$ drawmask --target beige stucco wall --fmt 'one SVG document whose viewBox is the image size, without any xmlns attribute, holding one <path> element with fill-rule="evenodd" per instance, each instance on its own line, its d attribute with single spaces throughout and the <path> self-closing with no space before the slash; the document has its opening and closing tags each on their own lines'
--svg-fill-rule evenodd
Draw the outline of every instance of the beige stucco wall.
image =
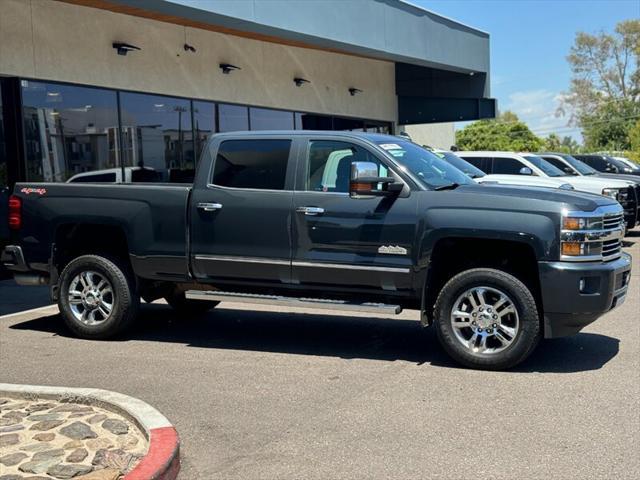
<svg viewBox="0 0 640 480">
<path fill-rule="evenodd" d="M 393 63 L 282 45 L 228 35 L 49 0 L 1 0 L 0 25 L 0 74 L 69 82 L 156 93 L 321 113 L 328 113 L 390 121 L 396 121 L 397 106 Z M 139 46 L 143 50 L 120 57 L 112 47 L 112 41 L 121 41 Z M 224 76 L 218 67 L 222 61 L 240 66 L 242 70 Z M 294 85 L 293 78 L 298 76 L 309 79 L 312 83 L 299 88 Z M 185 35 L 187 43 L 198 49 L 196 53 L 184 52 Z M 351 97 L 348 87 L 360 88 L 364 92 Z"/>
<path fill-rule="evenodd" d="M 455 145 L 455 129 L 453 123 L 436 123 L 434 124 L 408 125 L 400 128 L 409 134 L 414 142 L 423 145 L 427 145 L 435 148 L 449 150 L 452 145 Z"/>
</svg>

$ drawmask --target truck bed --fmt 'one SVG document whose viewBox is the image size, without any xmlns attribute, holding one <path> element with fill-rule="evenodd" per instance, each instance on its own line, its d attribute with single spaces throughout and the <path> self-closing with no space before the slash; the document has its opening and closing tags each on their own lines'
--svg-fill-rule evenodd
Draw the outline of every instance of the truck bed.
<svg viewBox="0 0 640 480">
<path fill-rule="evenodd" d="M 91 232 L 92 225 L 96 225 L 96 235 L 104 235 L 102 228 L 107 227 L 107 232 L 123 232 L 133 267 L 140 277 L 153 279 L 184 278 L 188 277 L 188 235 L 187 222 L 189 198 L 192 186 L 188 184 L 100 184 L 22 183 L 16 185 L 14 192 L 22 201 L 22 226 L 19 233 L 25 256 L 34 270 L 47 270 L 51 254 L 51 246 L 55 245 L 56 237 L 73 227 L 81 226 Z"/>
</svg>

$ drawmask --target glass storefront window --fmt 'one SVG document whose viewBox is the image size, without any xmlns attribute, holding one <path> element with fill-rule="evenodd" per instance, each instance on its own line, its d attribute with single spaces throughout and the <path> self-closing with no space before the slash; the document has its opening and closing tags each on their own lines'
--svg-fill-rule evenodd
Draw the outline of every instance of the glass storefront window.
<svg viewBox="0 0 640 480">
<path fill-rule="evenodd" d="M 334 130 L 362 131 L 364 131 L 364 121 L 359 119 L 342 118 L 338 117 L 334 117 L 334 121 L 333 124 Z"/>
<path fill-rule="evenodd" d="M 22 80 L 21 84 L 23 101 L 23 114 L 26 156 L 26 176 L 28 181 L 62 182 L 79 173 L 112 168 L 119 166 L 118 152 L 109 132 L 117 130 L 117 96 L 115 91 L 93 88 L 46 83 Z"/>
<path fill-rule="evenodd" d="M 218 104 L 219 118 L 219 131 L 221 132 L 244 131 L 249 130 L 249 124 L 248 107 L 228 104 Z"/>
<path fill-rule="evenodd" d="M 201 101 L 193 101 L 193 111 L 195 138 L 195 142 L 196 162 L 198 162 L 203 149 L 206 144 L 208 138 L 217 131 L 216 124 L 216 117 L 215 112 L 216 104 L 214 103 Z"/>
<path fill-rule="evenodd" d="M 1 250 L 8 241 L 9 236 L 8 219 L 8 200 L 9 196 L 8 177 L 8 165 L 6 151 L 6 146 L 5 131 L 3 117 L 2 86 L 0 83 L 0 248 Z M 0 279 L 3 279 L 3 271 L 4 267 L 0 266 Z"/>
<path fill-rule="evenodd" d="M 294 120 L 292 112 L 278 110 L 250 107 L 250 120 L 251 130 L 294 130 Z"/>
<path fill-rule="evenodd" d="M 311 130 L 333 130 L 333 119 L 331 116 L 327 116 L 303 113 L 296 113 L 296 129 Z"/>
<path fill-rule="evenodd" d="M 125 181 L 158 182 L 184 182 L 192 179 L 195 168 L 195 153 L 193 149 L 193 138 L 191 124 L 191 108 L 189 100 L 161 96 L 123 92 L 120 96 L 120 102 L 122 129 L 123 157 L 125 167 Z"/>
</svg>

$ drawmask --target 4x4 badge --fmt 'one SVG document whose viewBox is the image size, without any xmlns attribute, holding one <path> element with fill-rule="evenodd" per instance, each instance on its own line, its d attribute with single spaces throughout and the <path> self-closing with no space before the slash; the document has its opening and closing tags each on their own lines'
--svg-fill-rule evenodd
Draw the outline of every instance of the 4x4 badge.
<svg viewBox="0 0 640 480">
<path fill-rule="evenodd" d="M 380 246 L 378 249 L 378 253 L 383 254 L 404 255 L 408 254 L 407 253 L 407 249 L 399 246 L 397 245 L 393 246 L 391 245 L 389 246 Z"/>
</svg>

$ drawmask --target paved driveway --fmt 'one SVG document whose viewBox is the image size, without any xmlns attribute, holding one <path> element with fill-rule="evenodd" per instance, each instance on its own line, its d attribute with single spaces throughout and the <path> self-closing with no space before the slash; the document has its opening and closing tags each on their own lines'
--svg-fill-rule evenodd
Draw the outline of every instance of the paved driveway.
<svg viewBox="0 0 640 480">
<path fill-rule="evenodd" d="M 156 406 L 174 422 L 182 437 L 183 479 L 240 478 L 506 478 L 640 478 L 640 235 L 636 232 L 627 249 L 634 254 L 634 273 L 628 302 L 575 337 L 546 341 L 524 365 L 512 372 L 483 372 L 458 369 L 442 352 L 432 331 L 417 326 L 417 312 L 407 312 L 399 319 L 332 315 L 310 310 L 262 309 L 250 312 L 239 305 L 223 304 L 208 316 L 195 320 L 178 320 L 165 305 L 146 305 L 140 324 L 124 341 L 104 342 L 71 339 L 56 316 L 56 308 L 0 319 L 0 382 L 106 388 L 136 396 Z"/>
</svg>

